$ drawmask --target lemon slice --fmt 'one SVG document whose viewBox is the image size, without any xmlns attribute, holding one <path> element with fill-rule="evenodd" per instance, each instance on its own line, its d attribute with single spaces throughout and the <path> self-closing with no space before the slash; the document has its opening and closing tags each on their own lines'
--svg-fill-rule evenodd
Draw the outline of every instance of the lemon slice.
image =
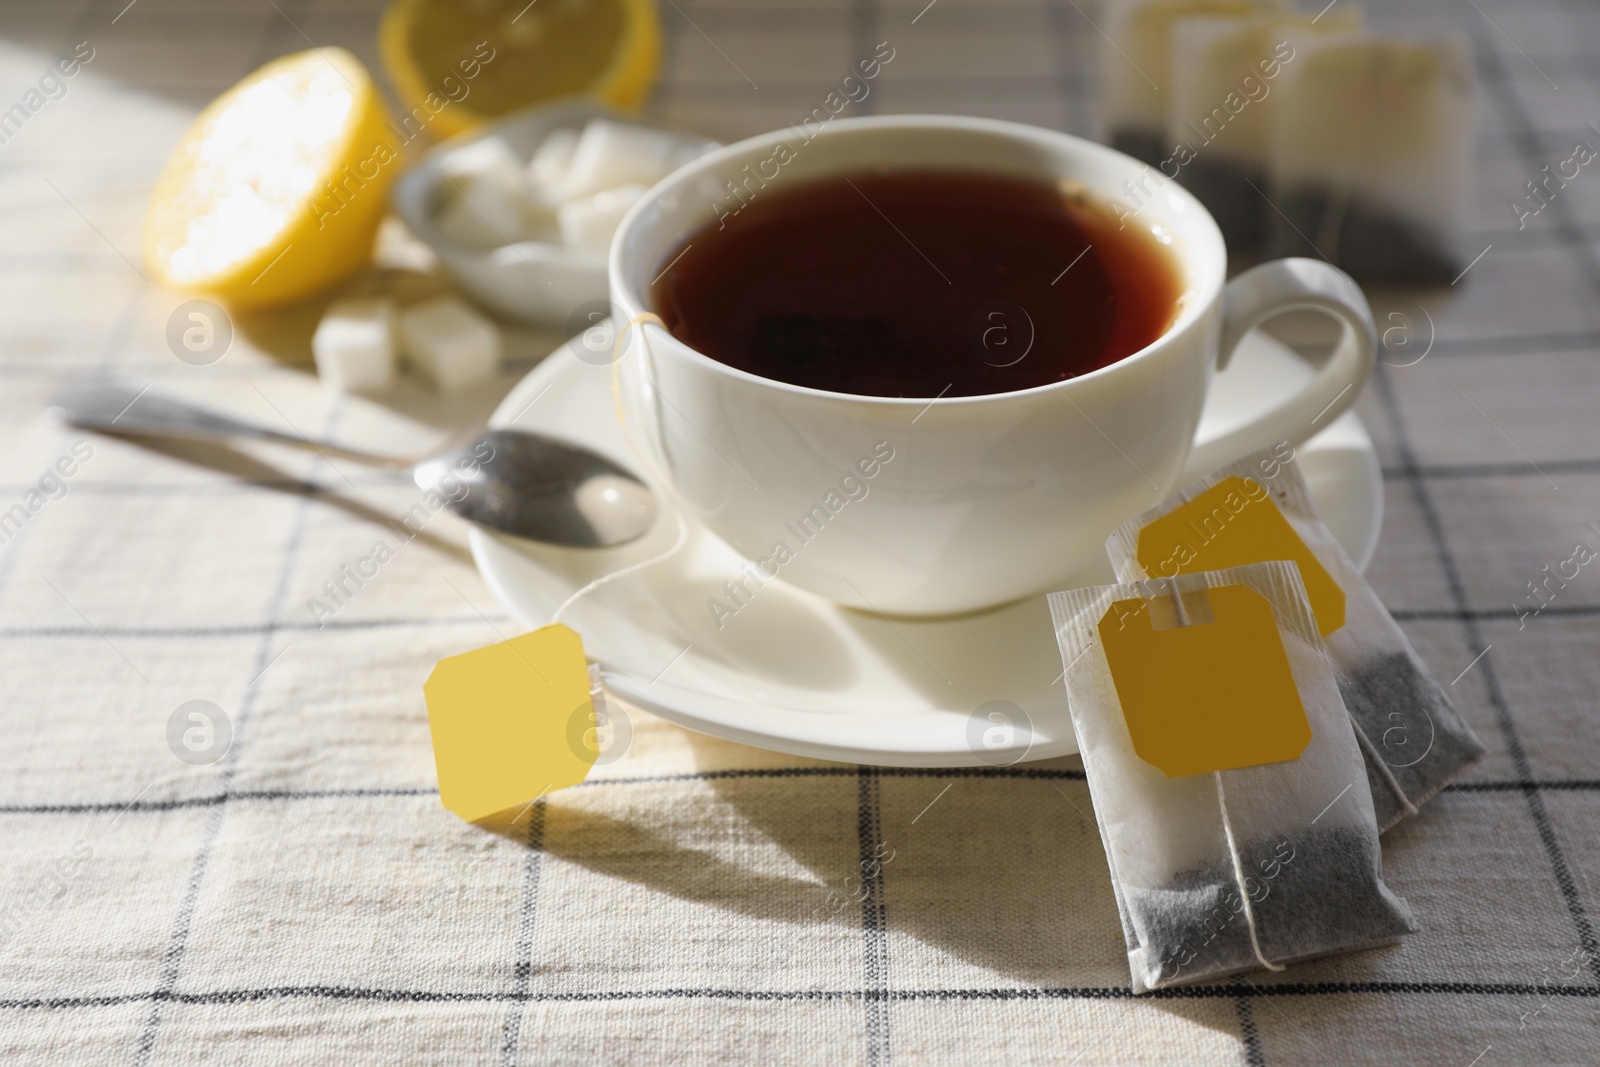
<svg viewBox="0 0 1600 1067">
<path fill-rule="evenodd" d="M 408 140 L 426 128 L 436 139 L 451 136 L 489 119 L 541 101 L 575 95 L 589 95 L 624 110 L 638 109 L 654 81 L 660 57 L 660 25 L 651 0 L 391 0 L 379 28 L 379 54 L 406 112 L 400 119 Z"/>
<path fill-rule="evenodd" d="M 173 287 L 210 293 L 240 308 L 290 302 L 323 288 L 369 261 L 377 227 L 386 208 L 388 187 L 400 169 L 399 149 L 371 77 L 357 58 L 338 48 L 320 48 L 280 58 L 252 73 L 211 103 L 194 122 L 169 160 L 154 189 L 145 220 L 143 256 L 158 279 Z"/>
</svg>

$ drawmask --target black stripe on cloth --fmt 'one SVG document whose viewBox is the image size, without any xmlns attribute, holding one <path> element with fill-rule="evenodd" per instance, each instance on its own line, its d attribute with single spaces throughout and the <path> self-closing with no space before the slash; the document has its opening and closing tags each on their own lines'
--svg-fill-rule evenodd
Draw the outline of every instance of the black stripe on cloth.
<svg viewBox="0 0 1600 1067">
<path fill-rule="evenodd" d="M 504 1026 L 501 1061 L 503 1067 L 514 1067 L 518 1060 L 523 1010 L 531 981 L 534 931 L 537 917 L 537 902 L 541 881 L 546 811 L 546 801 L 540 797 L 529 806 L 526 845 L 528 851 L 523 878 L 524 884 L 513 967 L 513 991 L 516 998 L 510 1006 Z"/>
<path fill-rule="evenodd" d="M 0 805 L 0 815 L 61 815 L 167 811 L 255 801 L 308 801 L 322 799 L 401 798 L 438 796 L 436 787 L 407 788 L 360 788 L 309 790 L 243 790 L 186 798 L 125 802 L 92 802 L 69 804 Z M 780 778 L 805 776 L 854 777 L 858 772 L 852 768 L 770 768 L 633 777 L 587 781 L 571 788 L 593 788 L 739 778 Z M 1084 780 L 1083 772 L 1065 770 L 1040 772 L 1004 773 L 1012 768 L 879 768 L 874 769 L 880 777 L 971 777 L 987 778 Z M 1524 781 L 1489 780 L 1451 783 L 1443 792 L 1510 792 L 1543 791 L 1579 792 L 1600 791 L 1600 779 L 1532 779 Z"/>
<path fill-rule="evenodd" d="M 506 1003 L 518 998 L 527 1003 L 572 1003 L 699 999 L 745 1002 L 854 1001 L 871 998 L 856 990 L 743 990 L 712 987 L 585 991 L 471 992 L 316 985 L 241 988 L 199 992 L 153 991 L 123 994 L 21 998 L 0 998 L 0 1011 L 85 1009 L 157 1001 L 188 1005 L 241 1004 L 278 999 L 321 999 L 393 1003 Z M 1600 998 L 1600 986 L 1438 981 L 1365 981 L 1349 982 L 1291 983 L 1247 986 L 1244 995 L 1254 999 L 1354 995 L 1378 995 Z M 1180 987 L 1135 995 L 1129 987 L 963 988 L 886 991 L 878 996 L 898 1002 L 950 1001 L 1147 1000 L 1238 999 L 1241 989 L 1227 985 Z"/>
<path fill-rule="evenodd" d="M 883 865 L 881 861 L 881 789 L 876 767 L 862 766 L 856 772 L 858 784 L 858 834 L 859 872 L 862 894 L 864 1011 L 868 1067 L 885 1067 L 890 1062 L 891 1038 L 888 992 L 888 956 L 885 901 L 883 893 Z"/>
<path fill-rule="evenodd" d="M 1448 358 L 1481 355 L 1499 356 L 1567 351 L 1589 351 L 1600 343 L 1600 330 L 1578 330 L 1540 334 L 1527 332 L 1516 336 L 1499 336 L 1480 333 L 1468 336 L 1437 339 L 1428 352 L 1429 360 L 1442 356 Z M 1485 245 L 1499 242 L 1485 241 Z"/>
<path fill-rule="evenodd" d="M 1513 608 L 1487 608 L 1477 609 L 1456 607 L 1439 609 L 1395 609 L 1389 613 L 1398 621 L 1452 621 L 1465 622 L 1515 620 L 1522 616 Z M 1538 619 L 1562 617 L 1585 618 L 1600 614 L 1600 605 L 1563 604 L 1545 606 L 1539 613 Z"/>
<path fill-rule="evenodd" d="M 325 627 L 310 623 L 290 622 L 235 624 L 201 627 L 103 627 L 99 630 L 82 626 L 24 627 L 0 627 L 0 639 L 100 639 L 101 635 L 112 638 L 151 639 L 183 638 L 194 639 L 241 637 L 285 632 L 354 631 L 394 628 L 426 628 L 449 625 L 483 625 L 485 616 L 431 618 L 401 618 L 339 621 L 327 620 Z M 1456 621 L 1466 619 L 1516 619 L 1520 615 L 1512 608 L 1457 608 L 1391 609 L 1391 615 L 1399 621 Z M 1600 614 L 1600 604 L 1552 604 L 1541 611 L 1539 618 L 1562 616 L 1585 617 Z M 1403 473 L 1396 471 L 1389 475 L 1394 481 L 1411 481 Z M 486 616 L 493 622 L 509 621 L 509 616 Z"/>
<path fill-rule="evenodd" d="M 1501 228 L 1474 229 L 1467 233 L 1467 243 L 1470 248 L 1495 243 L 1516 241 L 1520 250 L 1560 245 L 1563 238 L 1557 231 L 1542 229 L 1530 229 L 1518 230 L 1514 227 L 1508 226 Z M 1593 223 L 1581 223 L 1578 228 L 1585 240 L 1591 242 L 1600 241 L 1600 228 Z M 1525 156 L 1521 149 L 1513 147 L 1502 158 L 1514 158 L 1520 162 Z M 1571 148 L 1567 148 L 1558 153 L 1551 153 L 1554 158 L 1562 158 Z M 1487 160 L 1494 157 L 1486 154 L 1480 158 Z M 1565 143 L 1570 146 L 1573 142 L 1569 139 Z"/>
<path fill-rule="evenodd" d="M 71 493 L 113 496 L 179 496 L 248 495 L 264 489 L 295 495 L 311 495 L 334 498 L 340 497 L 352 488 L 413 488 L 411 479 L 395 475 L 364 475 L 354 472 L 347 481 L 316 482 L 288 477 L 253 477 L 242 474 L 222 476 L 213 481 L 186 481 L 182 482 L 72 481 Z M 38 487 L 34 482 L 0 483 L 0 492 L 7 495 L 20 494 Z"/>
<path fill-rule="evenodd" d="M 1265 1067 L 1266 1063 L 1258 1029 L 1256 1025 L 1250 999 L 1241 976 L 1232 980 L 1236 993 L 1234 1000 L 1236 1014 L 1240 1025 L 1241 1041 L 1247 1067 Z"/>
<path fill-rule="evenodd" d="M 165 639 L 170 638 L 221 638 L 243 636 L 271 635 L 282 632 L 299 632 L 329 630 L 366 630 L 409 627 L 428 628 L 443 625 L 484 624 L 486 618 L 494 622 L 509 621 L 506 615 L 457 617 L 421 618 L 397 618 L 341 621 L 329 619 L 321 623 L 290 621 L 217 625 L 198 627 L 166 627 L 108 626 L 98 629 L 74 626 L 30 627 L 0 627 L 0 638 L 78 638 L 103 634 L 110 637 Z"/>
<path fill-rule="evenodd" d="M 1553 780 L 1512 782 L 1502 781 L 1464 782 L 1452 783 L 1446 790 L 1454 792 L 1503 792 L 1536 790 L 1549 791 L 1587 791 L 1600 790 L 1600 779 L 1551 779 Z"/>
<path fill-rule="evenodd" d="M 1573 473 L 1577 474 L 1600 473 L 1600 458 L 1546 461 L 1536 470 L 1528 462 L 1510 463 L 1435 464 L 1419 466 L 1417 475 L 1429 480 L 1510 477 L 1538 477 L 1541 471 L 1547 474 Z M 1410 475 L 1399 468 L 1385 467 L 1382 472 L 1386 479 L 1403 480 Z"/>
</svg>

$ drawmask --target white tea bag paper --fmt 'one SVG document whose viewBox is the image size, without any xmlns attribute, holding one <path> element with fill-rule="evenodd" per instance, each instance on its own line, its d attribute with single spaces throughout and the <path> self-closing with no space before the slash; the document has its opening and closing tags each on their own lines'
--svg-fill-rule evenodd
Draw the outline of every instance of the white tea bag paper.
<svg viewBox="0 0 1600 1067">
<path fill-rule="evenodd" d="M 1099 67 L 1102 137 L 1112 147 L 1156 167 L 1173 154 L 1164 131 L 1170 91 L 1170 54 L 1172 25 L 1179 19 L 1197 16 L 1241 16 L 1285 9 L 1284 0 L 1111 0 L 1105 5 Z"/>
<path fill-rule="evenodd" d="M 1156 581 L 1050 593 L 1048 599 L 1063 660 L 1069 706 L 1122 918 L 1134 992 L 1260 969 L 1280 970 L 1291 961 L 1389 943 L 1418 928 L 1408 906 L 1383 883 L 1377 829 L 1361 760 L 1296 567 L 1277 561 Z"/>
<path fill-rule="evenodd" d="M 1258 253 L 1267 238 L 1274 210 L 1266 198 L 1273 112 L 1278 104 L 1274 86 L 1297 56 L 1289 35 L 1325 35 L 1357 31 L 1362 20 L 1359 7 L 1339 7 L 1315 15 L 1284 12 L 1177 18 L 1172 25 L 1166 138 L 1169 155 L 1162 165 L 1163 174 L 1178 180 L 1200 200 L 1221 227 L 1229 250 L 1234 255 Z"/>
<path fill-rule="evenodd" d="M 1296 561 L 1363 758 L 1380 833 L 1412 814 L 1486 751 L 1375 593 L 1325 524 L 1318 519 L 1292 448 L 1285 442 L 1247 457 L 1187 487 L 1117 530 L 1106 545 L 1116 576 L 1124 582 L 1285 558 Z"/>
<path fill-rule="evenodd" d="M 1462 38 L 1418 41 L 1290 34 L 1298 57 L 1285 68 L 1274 113 L 1269 171 L 1274 202 L 1275 236 L 1268 251 L 1277 256 L 1316 255 L 1363 280 L 1449 285 L 1466 269 L 1472 250 L 1463 244 L 1468 213 L 1476 119 L 1475 70 L 1469 45 Z"/>
</svg>

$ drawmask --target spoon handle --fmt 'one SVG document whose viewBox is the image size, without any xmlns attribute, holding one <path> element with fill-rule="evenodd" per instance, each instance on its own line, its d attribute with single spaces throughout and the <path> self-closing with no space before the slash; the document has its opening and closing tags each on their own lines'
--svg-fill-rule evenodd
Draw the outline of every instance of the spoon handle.
<svg viewBox="0 0 1600 1067">
<path fill-rule="evenodd" d="M 163 436 L 205 441 L 225 441 L 244 438 L 297 446 L 367 464 L 397 469 L 412 466 L 410 460 L 364 452 L 297 434 L 284 433 L 214 412 L 150 389 L 116 381 L 79 382 L 55 393 L 48 406 L 66 423 L 110 433 Z"/>
</svg>

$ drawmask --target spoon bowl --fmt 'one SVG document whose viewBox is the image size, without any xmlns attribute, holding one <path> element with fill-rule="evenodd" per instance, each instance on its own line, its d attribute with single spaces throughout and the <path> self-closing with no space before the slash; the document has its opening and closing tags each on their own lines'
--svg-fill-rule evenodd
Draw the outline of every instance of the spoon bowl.
<svg viewBox="0 0 1600 1067">
<path fill-rule="evenodd" d="M 628 470 L 597 454 L 548 437 L 517 430 L 485 430 L 464 445 L 441 452 L 416 464 L 411 471 L 420 490 L 438 492 L 455 512 L 475 524 L 543 542 L 578 547 L 606 547 L 634 541 L 650 529 L 659 510 L 653 493 Z"/>
</svg>

